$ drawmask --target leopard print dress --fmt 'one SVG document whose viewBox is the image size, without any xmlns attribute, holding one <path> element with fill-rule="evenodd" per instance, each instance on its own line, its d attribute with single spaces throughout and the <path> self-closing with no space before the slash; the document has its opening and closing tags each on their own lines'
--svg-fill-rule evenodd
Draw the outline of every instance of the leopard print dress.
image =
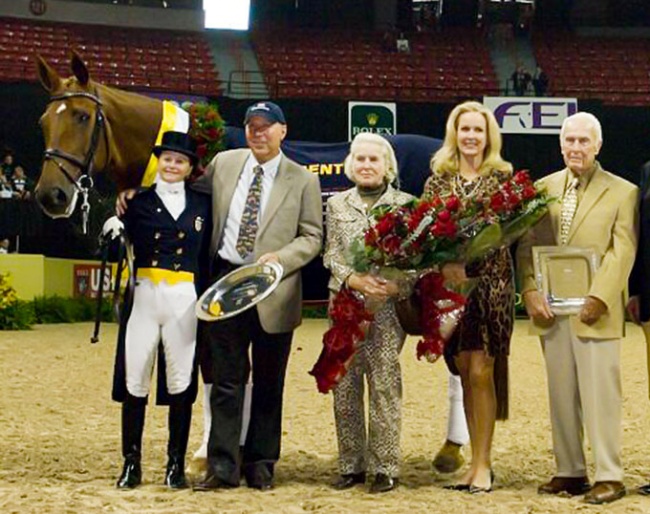
<svg viewBox="0 0 650 514">
<path fill-rule="evenodd" d="M 462 351 L 483 350 L 495 358 L 494 378 L 497 397 L 497 419 L 506 419 L 508 412 L 508 374 L 507 361 L 514 321 L 515 290 L 513 262 L 509 248 L 501 248 L 478 260 L 467 265 L 466 270 L 467 276 L 476 278 L 478 282 L 469 297 L 463 317 L 445 348 L 445 360 L 452 373 L 458 374 L 453 357 Z M 481 194 L 491 195 L 498 188 L 500 175 L 496 172 L 480 179 L 480 182 L 464 182 L 452 175 L 432 175 L 425 183 L 424 196 L 440 195 L 444 196 L 453 193 L 466 196 Z"/>
</svg>

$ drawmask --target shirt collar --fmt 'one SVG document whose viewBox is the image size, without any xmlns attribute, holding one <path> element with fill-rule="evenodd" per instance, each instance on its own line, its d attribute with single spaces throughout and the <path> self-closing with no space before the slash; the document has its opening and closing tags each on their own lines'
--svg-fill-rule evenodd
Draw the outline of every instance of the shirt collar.
<svg viewBox="0 0 650 514">
<path fill-rule="evenodd" d="M 276 175 L 283 155 L 281 150 L 278 155 L 261 165 L 252 154 L 250 158 L 251 168 L 253 169 L 257 166 L 261 166 L 264 171 L 264 176 L 274 178 Z"/>
<path fill-rule="evenodd" d="M 156 183 L 156 189 L 158 193 L 162 194 L 175 195 L 180 194 L 184 191 L 185 187 L 185 181 L 170 183 L 160 180 Z"/>
<path fill-rule="evenodd" d="M 567 176 L 567 180 L 565 186 L 565 191 L 569 186 L 575 177 L 578 179 L 578 189 L 584 191 L 588 185 L 596 170 L 600 165 L 598 161 L 595 161 L 592 168 L 578 176 L 579 175 L 574 174 L 571 170 L 567 168 L 568 171 Z"/>
</svg>

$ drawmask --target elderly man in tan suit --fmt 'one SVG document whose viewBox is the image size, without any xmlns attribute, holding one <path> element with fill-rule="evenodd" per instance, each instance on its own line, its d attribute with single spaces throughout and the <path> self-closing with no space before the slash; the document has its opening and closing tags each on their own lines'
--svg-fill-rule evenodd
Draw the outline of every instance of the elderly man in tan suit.
<svg viewBox="0 0 650 514">
<path fill-rule="evenodd" d="M 566 119 L 562 127 L 560 141 L 566 168 L 541 179 L 540 184 L 561 201 L 550 206 L 548 215 L 521 241 L 517 252 L 518 272 L 526 309 L 532 321 L 534 332 L 540 335 L 547 369 L 554 454 L 558 472 L 549 482 L 538 487 L 539 494 L 585 494 L 584 501 L 593 504 L 613 502 L 625 495 L 621 457 L 621 425 L 620 340 L 624 334 L 625 288 L 634 260 L 637 241 L 636 226 L 638 187 L 604 170 L 595 159 L 602 145 L 602 131 L 599 122 L 593 115 L 581 112 Z M 601 262 L 594 276 L 584 305 L 577 316 L 556 315 L 551 311 L 548 301 L 538 289 L 534 277 L 531 247 L 553 245 L 596 249 Z M 595 484 L 589 488 L 583 444 L 583 421 L 591 444 L 595 466 Z"/>
<path fill-rule="evenodd" d="M 210 400 L 212 419 L 208 448 L 208 471 L 204 480 L 195 485 L 195 490 L 209 490 L 238 486 L 242 470 L 248 486 L 261 490 L 272 489 L 274 466 L 280 454 L 283 387 L 293 331 L 301 323 L 301 268 L 319 254 L 322 243 L 322 202 L 318 177 L 283 155 L 280 146 L 288 129 L 281 108 L 272 102 L 258 102 L 248 108 L 244 122 L 248 148 L 219 153 L 210 164 L 206 174 L 194 186 L 212 194 L 213 232 L 211 246 L 214 280 L 238 267 L 253 262 L 278 262 L 284 267 L 284 275 L 276 290 L 256 307 L 229 319 L 209 324 L 208 335 L 214 382 Z M 251 367 L 248 348 L 252 348 L 252 398 L 249 427 L 240 461 L 240 441 L 245 387 Z"/>
</svg>

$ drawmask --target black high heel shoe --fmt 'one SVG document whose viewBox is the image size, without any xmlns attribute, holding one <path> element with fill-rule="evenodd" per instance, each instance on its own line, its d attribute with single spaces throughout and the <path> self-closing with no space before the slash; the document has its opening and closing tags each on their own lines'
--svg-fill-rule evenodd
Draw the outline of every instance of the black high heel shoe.
<svg viewBox="0 0 650 514">
<path fill-rule="evenodd" d="M 471 486 L 469 485 L 471 484 L 449 484 L 451 485 L 447 485 L 443 486 L 443 489 L 453 491 L 469 491 Z"/>
</svg>

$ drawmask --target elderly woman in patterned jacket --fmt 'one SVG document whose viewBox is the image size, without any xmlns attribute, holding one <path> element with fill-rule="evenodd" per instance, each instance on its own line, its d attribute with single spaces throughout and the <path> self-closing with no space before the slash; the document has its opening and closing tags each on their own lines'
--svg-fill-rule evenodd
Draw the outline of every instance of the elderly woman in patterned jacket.
<svg viewBox="0 0 650 514">
<path fill-rule="evenodd" d="M 397 177 L 397 164 L 394 152 L 387 140 L 378 135 L 364 133 L 356 136 L 344 164 L 345 175 L 356 185 L 351 189 L 334 195 L 327 203 L 327 237 L 323 264 L 332 272 L 328 287 L 333 296 L 342 286 L 362 292 L 365 298 L 381 305 L 375 313 L 366 340 L 355 357 L 346 375 L 334 390 L 334 409 L 338 442 L 340 475 L 332 487 L 339 489 L 345 489 L 365 482 L 367 472 L 374 476 L 369 491 L 374 493 L 390 491 L 398 485 L 400 446 L 402 383 L 399 356 L 406 335 L 399 323 L 393 300 L 398 294 L 397 283 L 369 274 L 355 273 L 345 260 L 346 250 L 354 239 L 363 233 L 371 222 L 370 209 L 382 205 L 401 205 L 413 197 L 395 189 L 391 184 Z M 364 410 L 364 377 L 368 384 L 369 394 L 369 426 L 366 433 Z"/>
<path fill-rule="evenodd" d="M 194 308 L 200 283 L 208 273 L 199 266 L 208 262 L 211 212 L 209 198 L 186 187 L 186 180 L 197 161 L 195 142 L 184 132 L 165 132 L 161 145 L 154 147 L 154 153 L 159 158 L 157 180 L 153 186 L 135 193 L 123 218 L 127 234 L 134 247 L 136 283 L 131 311 L 120 329 L 112 399 L 122 402 L 122 447 L 124 466 L 116 487 L 123 489 L 136 488 L 141 482 L 141 452 L 145 413 L 153 365 L 158 352 L 159 358 L 159 374 L 165 374 L 158 387 L 158 403 L 169 404 L 169 423 L 168 460 L 164 483 L 171 489 L 187 488 L 184 463 L 190 429 L 192 405 L 196 395 L 196 344 L 197 322 Z"/>
</svg>

